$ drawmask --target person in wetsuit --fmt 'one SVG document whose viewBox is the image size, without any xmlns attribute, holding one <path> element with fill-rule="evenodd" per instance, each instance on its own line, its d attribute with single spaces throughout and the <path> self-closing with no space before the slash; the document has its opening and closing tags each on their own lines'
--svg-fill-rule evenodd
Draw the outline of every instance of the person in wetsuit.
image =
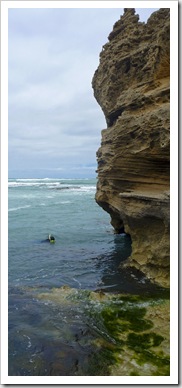
<svg viewBox="0 0 182 388">
<path fill-rule="evenodd" d="M 54 243 L 55 241 L 55 237 L 50 234 L 49 234 L 47 239 L 41 241 L 42 243 L 47 242 Z"/>
<path fill-rule="evenodd" d="M 51 242 L 55 242 L 55 237 L 50 234 L 49 234 L 47 239 L 45 241 Z"/>
<path fill-rule="evenodd" d="M 49 242 L 55 242 L 55 237 L 51 235 L 49 235 L 48 238 Z"/>
</svg>

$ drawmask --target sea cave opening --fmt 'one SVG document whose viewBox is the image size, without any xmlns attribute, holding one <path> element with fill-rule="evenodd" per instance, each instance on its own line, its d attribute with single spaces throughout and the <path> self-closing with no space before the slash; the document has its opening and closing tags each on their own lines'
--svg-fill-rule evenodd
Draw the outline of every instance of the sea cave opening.
<svg viewBox="0 0 182 388">
<path fill-rule="evenodd" d="M 111 219 L 110 223 L 114 229 L 114 233 L 117 234 L 124 234 L 131 238 L 131 236 L 130 234 L 126 232 L 124 222 L 119 211 L 115 208 L 106 202 L 96 202 L 110 215 Z"/>
</svg>

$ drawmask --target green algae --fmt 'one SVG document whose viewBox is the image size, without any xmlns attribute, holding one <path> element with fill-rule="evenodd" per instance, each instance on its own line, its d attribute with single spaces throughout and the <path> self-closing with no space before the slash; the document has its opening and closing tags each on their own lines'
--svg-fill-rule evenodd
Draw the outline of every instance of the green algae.
<svg viewBox="0 0 182 388">
<path fill-rule="evenodd" d="M 125 361 L 125 355 L 131 351 L 131 359 L 135 361 L 137 365 L 145 367 L 147 365 L 151 375 L 170 375 L 170 363 L 169 356 L 164 354 L 160 349 L 160 346 L 165 339 L 161 334 L 157 333 L 154 329 L 154 323 L 150 320 L 146 318 L 147 307 L 143 307 L 143 303 L 146 299 L 145 297 L 141 302 L 138 297 L 130 297 L 132 298 L 126 297 L 121 297 L 122 304 L 117 303 L 117 305 L 111 303 L 109 306 L 103 308 L 101 315 L 103 321 L 109 337 L 114 338 L 116 345 L 111 357 L 112 361 L 119 365 L 119 370 Z M 153 308 L 162 305 L 163 301 L 159 300 L 153 301 L 148 299 L 148 305 Z M 143 371 L 131 370 L 128 369 L 128 374 L 133 375 L 141 375 Z M 129 368 L 131 369 L 130 361 L 128 361 Z M 156 352 L 158 349 L 158 355 Z"/>
<path fill-rule="evenodd" d="M 139 351 L 142 349 L 147 349 L 153 346 L 159 346 L 164 339 L 161 335 L 157 335 L 156 333 L 150 332 L 151 333 L 146 333 L 138 335 L 138 334 L 133 333 L 129 333 L 127 340 L 127 345 L 133 349 L 137 351 Z"/>
<path fill-rule="evenodd" d="M 143 319 L 147 310 L 144 308 L 139 308 L 136 306 L 131 306 L 127 307 L 126 303 L 125 306 L 121 306 L 121 308 L 118 312 L 118 306 L 113 309 L 112 308 L 108 309 L 104 309 L 102 312 L 102 316 L 105 322 L 105 325 L 109 331 L 111 331 L 113 335 L 117 340 L 118 338 L 118 334 L 129 330 L 133 330 L 137 332 L 138 332 L 152 328 L 153 324 L 151 321 Z"/>
</svg>

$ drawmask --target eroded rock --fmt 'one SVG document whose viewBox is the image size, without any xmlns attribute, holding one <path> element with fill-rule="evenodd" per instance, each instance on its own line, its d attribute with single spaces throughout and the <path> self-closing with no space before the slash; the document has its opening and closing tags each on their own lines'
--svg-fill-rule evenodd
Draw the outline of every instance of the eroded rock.
<svg viewBox="0 0 182 388">
<path fill-rule="evenodd" d="M 97 152 L 98 166 L 98 180 L 96 198 L 97 203 L 111 215 L 111 222 L 117 234 L 124 231 L 132 236 L 132 253 L 127 264 L 138 268 L 154 281 L 164 286 L 169 286 L 169 218 L 170 214 L 169 203 L 170 157 L 170 139 L 169 135 L 170 121 L 170 85 L 169 81 L 170 67 L 170 10 L 166 8 L 153 13 L 147 23 L 139 22 L 139 18 L 134 9 L 125 9 L 122 17 L 116 22 L 100 55 L 100 64 L 94 75 L 92 83 L 95 97 L 102 109 L 107 123 L 107 128 L 102 131 L 101 146 Z"/>
</svg>

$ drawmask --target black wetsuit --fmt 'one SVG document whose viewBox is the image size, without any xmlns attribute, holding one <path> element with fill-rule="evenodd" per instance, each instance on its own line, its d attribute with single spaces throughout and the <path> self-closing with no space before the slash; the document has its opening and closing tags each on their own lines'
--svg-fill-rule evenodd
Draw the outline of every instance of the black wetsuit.
<svg viewBox="0 0 182 388">
<path fill-rule="evenodd" d="M 42 242 L 48 242 L 55 241 L 55 239 L 52 235 L 51 237 L 41 241 Z"/>
</svg>

